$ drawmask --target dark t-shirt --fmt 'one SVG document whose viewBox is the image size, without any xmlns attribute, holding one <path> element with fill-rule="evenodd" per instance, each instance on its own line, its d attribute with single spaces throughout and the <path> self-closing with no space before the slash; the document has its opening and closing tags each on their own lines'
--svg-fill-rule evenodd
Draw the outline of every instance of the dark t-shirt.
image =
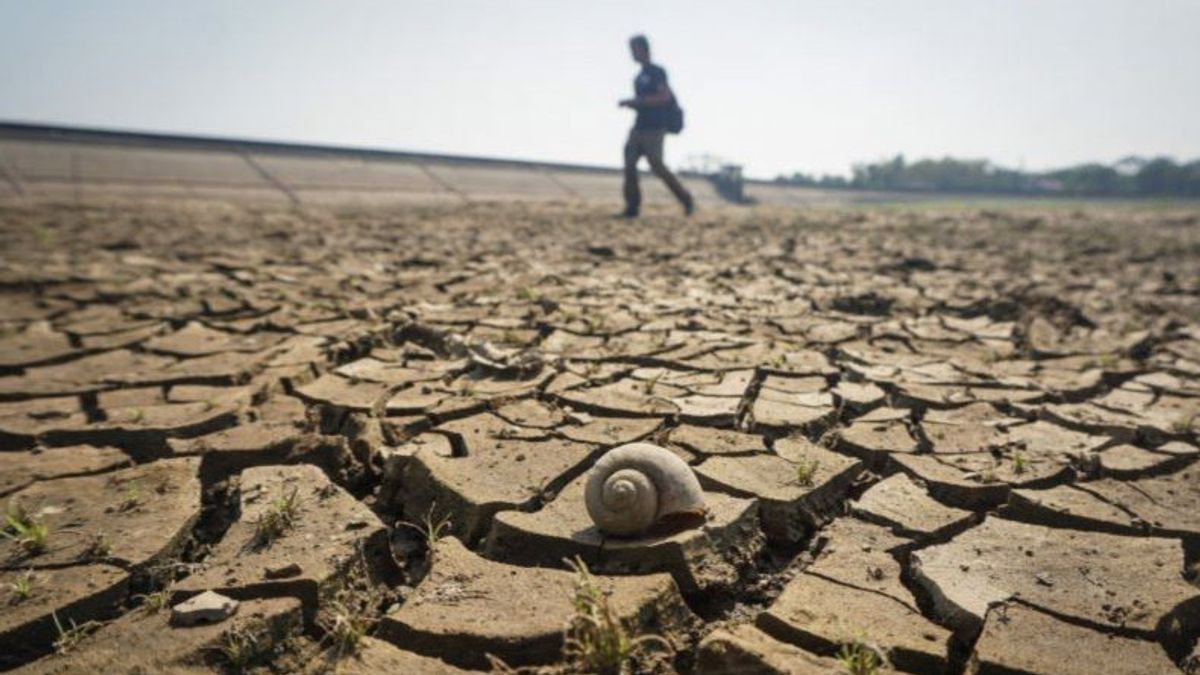
<svg viewBox="0 0 1200 675">
<path fill-rule="evenodd" d="M 661 85 L 667 84 L 667 75 L 664 69 L 656 65 L 649 64 L 644 66 L 634 81 L 634 87 L 636 96 L 640 97 L 652 94 L 658 91 Z M 634 129 L 664 129 L 668 127 L 668 115 L 671 104 L 667 103 L 663 105 L 642 107 L 638 108 Z"/>
</svg>

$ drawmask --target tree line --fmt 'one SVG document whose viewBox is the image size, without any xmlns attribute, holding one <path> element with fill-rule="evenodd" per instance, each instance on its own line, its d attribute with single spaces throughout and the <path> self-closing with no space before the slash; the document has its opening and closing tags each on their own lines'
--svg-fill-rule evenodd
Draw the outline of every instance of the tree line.
<svg viewBox="0 0 1200 675">
<path fill-rule="evenodd" d="M 874 163 L 854 164 L 851 177 L 831 175 L 818 176 L 801 173 L 776 177 L 776 182 L 795 185 L 856 189 L 1033 195 L 1137 197 L 1200 197 L 1200 159 L 1180 164 L 1167 157 L 1148 158 L 1128 157 L 1110 165 L 1091 163 L 1045 172 L 1029 172 L 999 167 L 985 160 L 968 160 L 951 158 L 929 159 L 907 162 L 901 154 L 893 158 Z"/>
</svg>

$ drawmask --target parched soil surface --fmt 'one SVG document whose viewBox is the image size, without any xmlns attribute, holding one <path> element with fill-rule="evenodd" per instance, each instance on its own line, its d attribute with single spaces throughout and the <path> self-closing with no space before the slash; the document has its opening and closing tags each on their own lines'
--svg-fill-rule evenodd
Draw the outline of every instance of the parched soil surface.
<svg viewBox="0 0 1200 675">
<path fill-rule="evenodd" d="M 917 673 L 1180 673 L 1200 670 L 1200 213 L 1184 209 L 710 211 L 688 221 L 658 214 L 631 224 L 579 205 L 478 204 L 339 213 L 196 204 L 64 206 L 11 203 L 0 207 L 0 497 L 9 507 L 0 553 L 0 668 L 29 672 L 575 672 L 583 670 L 572 626 L 583 566 L 628 637 L 647 635 L 626 665 L 630 671 L 702 673 L 834 673 L 883 656 L 886 669 Z M 585 515 L 582 484 L 589 468 L 606 450 L 634 440 L 658 443 L 689 461 L 706 492 L 707 523 L 628 539 L 605 538 Z M 234 615 L 185 628 L 171 608 L 207 590 L 238 601 Z"/>
</svg>

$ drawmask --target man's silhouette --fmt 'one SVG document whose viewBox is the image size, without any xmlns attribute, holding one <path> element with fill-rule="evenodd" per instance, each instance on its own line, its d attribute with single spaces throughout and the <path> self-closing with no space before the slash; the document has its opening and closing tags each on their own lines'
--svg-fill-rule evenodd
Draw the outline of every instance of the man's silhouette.
<svg viewBox="0 0 1200 675">
<path fill-rule="evenodd" d="M 663 163 L 663 147 L 672 108 L 676 105 L 673 94 L 668 84 L 666 70 L 651 62 L 649 44 L 646 37 L 638 34 L 629 40 L 633 59 L 643 67 L 634 81 L 635 97 L 621 101 L 619 105 L 636 110 L 636 120 L 624 148 L 624 195 L 626 206 L 623 217 L 632 218 L 638 216 L 641 199 L 637 168 L 640 157 L 645 156 L 652 170 L 667 186 L 683 206 L 685 213 L 689 215 L 694 211 L 693 198 Z"/>
</svg>

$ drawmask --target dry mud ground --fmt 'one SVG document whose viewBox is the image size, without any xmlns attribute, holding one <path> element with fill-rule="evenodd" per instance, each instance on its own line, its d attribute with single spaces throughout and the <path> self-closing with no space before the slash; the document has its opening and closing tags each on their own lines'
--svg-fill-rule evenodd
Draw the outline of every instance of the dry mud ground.
<svg viewBox="0 0 1200 675">
<path fill-rule="evenodd" d="M 687 222 L 665 214 L 626 224 L 579 206 L 507 204 L 331 214 L 209 205 L 1 206 L 0 489 L 10 519 L 0 544 L 0 664 L 20 672 L 341 672 L 454 673 L 468 670 L 579 671 L 589 629 L 578 594 L 596 590 L 626 636 L 660 635 L 635 647 L 628 670 L 697 673 L 832 673 L 886 655 L 889 669 L 919 673 L 1171 673 L 1197 670 L 1200 542 L 1200 218 L 1195 210 L 895 211 L 714 211 Z M 583 512 L 581 477 L 605 450 L 636 439 L 655 441 L 689 461 L 706 489 L 709 517 L 704 527 L 625 540 L 601 538 Z M 192 628 L 173 625 L 171 608 L 208 589 L 241 602 L 233 616 Z M 597 576 L 586 584 L 563 560 L 577 557 Z"/>
</svg>

